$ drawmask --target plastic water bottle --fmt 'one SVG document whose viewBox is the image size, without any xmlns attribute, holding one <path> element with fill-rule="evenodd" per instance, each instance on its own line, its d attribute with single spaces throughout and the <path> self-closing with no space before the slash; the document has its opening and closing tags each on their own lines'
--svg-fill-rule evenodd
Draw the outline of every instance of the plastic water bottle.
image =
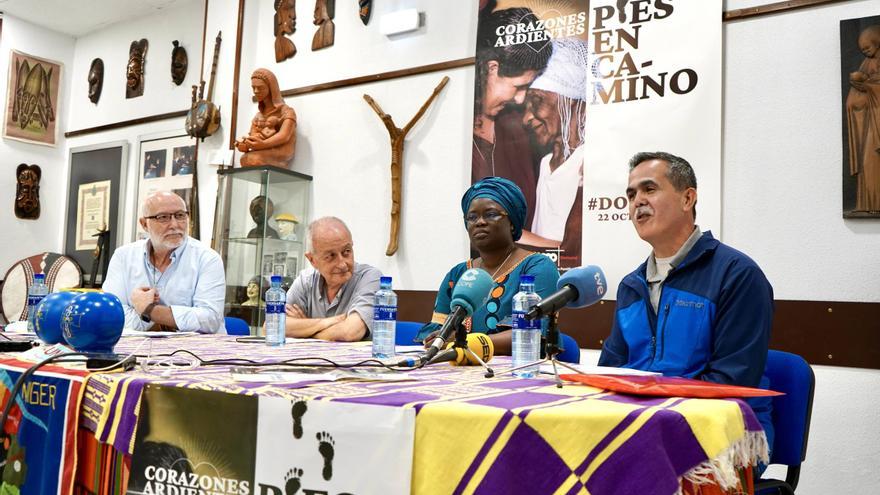
<svg viewBox="0 0 880 495">
<path fill-rule="evenodd" d="M 33 283 L 28 291 L 27 306 L 27 328 L 29 332 L 35 332 L 34 323 L 36 308 L 49 291 L 48 287 L 45 283 L 45 274 L 39 273 L 34 275 Z"/>
<path fill-rule="evenodd" d="M 520 275 L 520 291 L 513 296 L 512 319 L 513 326 L 512 335 L 512 362 L 514 367 L 521 366 L 538 360 L 540 353 L 541 327 L 541 319 L 527 320 L 524 315 L 540 301 L 540 297 L 535 291 L 533 275 Z M 514 376 L 522 378 L 531 378 L 537 376 L 538 365 L 513 371 Z"/>
<path fill-rule="evenodd" d="M 392 289 L 392 277 L 382 276 L 380 280 L 380 289 L 375 293 L 372 333 L 372 357 L 382 359 L 395 357 L 395 349 L 397 305 L 397 295 Z"/>
<path fill-rule="evenodd" d="M 266 307 L 265 330 L 265 341 L 268 346 L 280 346 L 285 343 L 286 333 L 286 314 L 285 310 L 286 298 L 286 293 L 281 287 L 282 277 L 274 274 L 271 278 L 271 288 L 265 293 Z"/>
</svg>

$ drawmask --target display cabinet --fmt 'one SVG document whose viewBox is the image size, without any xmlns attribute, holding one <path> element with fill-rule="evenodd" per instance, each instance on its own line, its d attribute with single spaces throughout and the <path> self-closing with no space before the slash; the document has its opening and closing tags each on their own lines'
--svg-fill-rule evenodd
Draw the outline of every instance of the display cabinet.
<svg viewBox="0 0 880 495">
<path fill-rule="evenodd" d="M 272 275 L 281 275 L 285 290 L 303 267 L 306 229 L 308 222 L 308 209 L 312 177 L 295 172 L 270 166 L 230 168 L 218 171 L 219 183 L 214 229 L 214 248 L 220 253 L 226 272 L 226 315 L 244 319 L 251 327 L 251 334 L 260 334 L 265 312 L 265 295 Z"/>
</svg>

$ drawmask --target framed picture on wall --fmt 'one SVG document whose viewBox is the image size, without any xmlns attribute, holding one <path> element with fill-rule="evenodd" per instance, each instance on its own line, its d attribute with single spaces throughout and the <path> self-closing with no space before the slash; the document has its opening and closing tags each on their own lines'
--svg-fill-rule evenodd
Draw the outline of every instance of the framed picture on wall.
<svg viewBox="0 0 880 495">
<path fill-rule="evenodd" d="M 3 132 L 3 137 L 38 144 L 52 146 L 56 145 L 58 99 L 62 67 L 61 63 L 11 50 Z"/>
<path fill-rule="evenodd" d="M 64 230 L 64 254 L 72 258 L 82 267 L 84 283 L 91 287 L 101 283 L 109 261 L 116 247 L 123 242 L 123 231 L 126 220 L 122 209 L 114 206 L 127 204 L 124 186 L 128 169 L 129 145 L 125 140 L 70 149 L 69 169 Z M 103 247 L 103 256 L 99 266 L 95 266 L 95 250 L 98 244 L 96 235 L 99 230 L 109 231 L 107 241 Z"/>
<path fill-rule="evenodd" d="M 193 183 L 197 141 L 187 135 L 176 132 L 140 137 L 139 163 L 136 170 L 137 178 L 137 199 L 133 230 L 135 239 L 146 238 L 146 233 L 139 224 L 140 206 L 148 195 L 157 191 L 171 191 L 178 195 L 186 202 L 188 211 L 193 212 L 190 216 L 189 235 L 193 235 L 193 226 L 197 221 L 197 210 L 192 208 L 194 199 Z"/>
<path fill-rule="evenodd" d="M 841 59 L 841 81 L 843 104 L 843 175 L 843 218 L 880 218 L 880 15 L 840 21 Z"/>
</svg>

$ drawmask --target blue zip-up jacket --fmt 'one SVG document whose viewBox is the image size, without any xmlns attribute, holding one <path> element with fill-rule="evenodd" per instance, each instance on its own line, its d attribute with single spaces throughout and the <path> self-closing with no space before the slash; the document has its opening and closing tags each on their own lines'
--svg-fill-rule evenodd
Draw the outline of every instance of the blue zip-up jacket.
<svg viewBox="0 0 880 495">
<path fill-rule="evenodd" d="M 773 292 L 770 284 L 757 264 L 746 255 L 716 240 L 710 232 L 705 232 L 678 266 L 671 269 L 664 281 L 657 313 L 652 309 L 646 274 L 647 261 L 625 277 L 618 287 L 615 318 L 611 334 L 604 344 L 598 365 L 630 368 L 658 372 L 664 375 L 699 379 L 717 383 L 767 388 L 769 382 L 763 375 L 766 361 L 773 315 Z M 769 397 L 747 400 L 764 426 L 771 449 L 773 437 Z"/>
</svg>

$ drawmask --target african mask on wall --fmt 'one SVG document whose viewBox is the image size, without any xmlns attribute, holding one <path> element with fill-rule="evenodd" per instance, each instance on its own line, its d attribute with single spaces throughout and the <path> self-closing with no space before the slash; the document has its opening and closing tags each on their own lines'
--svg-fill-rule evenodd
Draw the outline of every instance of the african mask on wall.
<svg viewBox="0 0 880 495">
<path fill-rule="evenodd" d="M 88 83 L 89 87 L 88 96 L 92 103 L 97 104 L 100 98 L 102 90 L 104 71 L 104 64 L 101 58 L 97 58 L 92 61 L 88 75 Z"/>
<path fill-rule="evenodd" d="M 130 46 L 129 59 L 127 66 L 126 79 L 126 98 L 133 98 L 143 95 L 144 87 L 144 71 L 145 63 L 148 47 L 148 42 L 145 38 L 140 40 L 132 42 Z"/>
<path fill-rule="evenodd" d="M 171 72 L 172 80 L 176 85 L 180 85 L 185 78 L 188 67 L 188 56 L 186 50 L 182 47 L 176 39 L 172 43 L 174 47 L 171 56 Z"/>
<path fill-rule="evenodd" d="M 15 205 L 14 210 L 17 217 L 23 219 L 38 219 L 40 214 L 39 189 L 39 184 L 41 176 L 41 170 L 39 166 L 35 165 L 29 165 L 22 163 L 17 167 L 16 174 L 17 179 Z"/>
</svg>

